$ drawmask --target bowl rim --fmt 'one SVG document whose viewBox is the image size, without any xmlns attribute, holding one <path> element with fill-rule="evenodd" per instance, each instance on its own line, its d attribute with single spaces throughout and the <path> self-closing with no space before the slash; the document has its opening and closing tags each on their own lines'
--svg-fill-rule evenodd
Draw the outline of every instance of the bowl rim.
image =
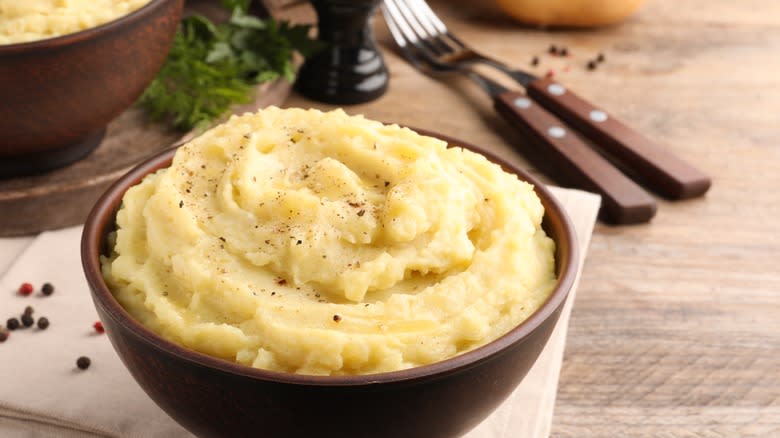
<svg viewBox="0 0 780 438">
<path fill-rule="evenodd" d="M 116 300 L 103 279 L 100 257 L 104 239 L 108 229 L 114 227 L 114 220 L 126 190 L 140 182 L 145 176 L 169 165 L 178 146 L 166 149 L 154 155 L 137 165 L 111 185 L 98 200 L 89 214 L 83 229 L 81 244 L 81 256 L 83 269 L 95 303 L 135 338 L 157 349 L 199 366 L 211 368 L 228 374 L 284 384 L 324 386 L 355 386 L 385 383 L 401 383 L 419 379 L 440 377 L 471 368 L 498 355 L 513 345 L 523 342 L 529 336 L 563 305 L 573 285 L 578 271 L 579 249 L 574 227 L 568 215 L 560 203 L 545 186 L 525 171 L 481 147 L 424 129 L 414 129 L 417 133 L 434 137 L 446 141 L 449 147 L 459 147 L 476 152 L 527 182 L 533 185 L 545 208 L 545 222 L 557 215 L 558 221 L 552 220 L 550 226 L 560 228 L 555 252 L 564 256 L 556 261 L 559 273 L 557 282 L 549 296 L 533 314 L 506 333 L 487 344 L 438 362 L 401 370 L 371 374 L 327 376 L 298 374 L 255 368 L 208 355 L 176 344 L 153 332 L 132 317 Z"/>
<path fill-rule="evenodd" d="M 72 44 L 76 44 L 90 39 L 104 33 L 110 33 L 118 28 L 143 19 L 154 11 L 163 4 L 170 1 L 179 1 L 177 0 L 151 0 L 144 5 L 128 14 L 117 17 L 109 21 L 96 26 L 58 36 L 25 42 L 6 44 L 0 44 L 0 56 L 8 54 L 14 54 L 22 52 L 33 51 L 37 49 L 55 49 Z"/>
</svg>

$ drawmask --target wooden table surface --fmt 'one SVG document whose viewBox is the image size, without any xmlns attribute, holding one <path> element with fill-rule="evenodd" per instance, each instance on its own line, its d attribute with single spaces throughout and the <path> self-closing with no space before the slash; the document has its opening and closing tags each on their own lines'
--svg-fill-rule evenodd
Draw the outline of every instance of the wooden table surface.
<svg viewBox="0 0 780 438">
<path fill-rule="evenodd" d="M 488 2 L 444 0 L 433 3 L 453 30 L 481 50 L 520 66 L 528 66 L 533 54 L 541 57 L 540 73 L 552 67 L 563 82 L 712 175 L 715 184 L 704 198 L 683 202 L 659 201 L 659 213 L 649 225 L 622 227 L 598 224 L 587 259 L 571 322 L 553 425 L 553 437 L 703 437 L 780 436 L 780 2 L 769 0 L 650 0 L 637 16 L 622 25 L 593 31 L 547 31 L 519 26 L 500 15 Z M 348 112 L 434 130 L 483 145 L 532 168 L 521 156 L 523 139 L 493 113 L 489 99 L 467 81 L 439 82 L 419 75 L 394 53 L 384 25 L 377 19 L 377 34 L 391 71 L 390 89 L 384 97 L 368 104 L 348 107 Z M 573 56 L 564 61 L 545 55 L 550 44 L 566 45 Z M 585 62 L 602 51 L 608 60 L 595 71 L 586 71 Z M 330 108 L 293 95 L 285 105 Z"/>
</svg>

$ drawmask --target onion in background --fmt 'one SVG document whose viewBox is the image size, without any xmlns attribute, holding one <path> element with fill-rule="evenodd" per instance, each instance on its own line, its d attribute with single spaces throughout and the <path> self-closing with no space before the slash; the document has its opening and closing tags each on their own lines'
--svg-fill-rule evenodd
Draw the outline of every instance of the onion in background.
<svg viewBox="0 0 780 438">
<path fill-rule="evenodd" d="M 512 17 L 524 23 L 546 26 L 594 27 L 617 23 L 627 18 L 639 9 L 645 0 L 496 0 L 499 7 Z"/>
</svg>

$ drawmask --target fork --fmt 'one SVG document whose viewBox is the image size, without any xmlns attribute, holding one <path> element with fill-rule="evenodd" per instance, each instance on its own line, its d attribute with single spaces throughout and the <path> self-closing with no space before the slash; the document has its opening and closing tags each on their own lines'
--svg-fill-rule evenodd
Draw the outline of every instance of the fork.
<svg viewBox="0 0 780 438">
<path fill-rule="evenodd" d="M 479 53 L 457 38 L 427 4 L 424 0 L 385 0 L 385 17 L 391 16 L 396 24 L 405 23 L 403 34 L 409 42 L 414 41 L 417 57 L 441 67 L 450 66 L 457 69 L 476 64 L 486 64 L 503 72 L 525 88 L 527 95 L 558 116 L 600 147 L 614 161 L 625 170 L 631 173 L 659 194 L 672 199 L 685 199 L 702 195 L 708 190 L 711 184 L 710 178 L 694 167 L 675 156 L 615 118 L 602 108 L 597 107 L 550 78 L 538 78 L 522 70 L 514 69 L 499 61 Z"/>
<path fill-rule="evenodd" d="M 521 132 L 534 146 L 529 152 L 537 152 L 529 157 L 537 162 L 537 166 L 548 172 L 559 176 L 563 183 L 599 193 L 602 197 L 601 215 L 604 220 L 618 224 L 649 222 L 656 212 L 656 203 L 652 196 L 616 168 L 574 133 L 568 130 L 560 120 L 520 92 L 513 91 L 461 64 L 441 63 L 424 54 L 427 49 L 422 47 L 424 43 L 413 30 L 398 7 L 399 0 L 385 0 L 381 7 L 392 36 L 406 58 L 420 71 L 434 77 L 451 74 L 464 74 L 476 83 L 492 97 L 495 109 L 507 121 Z"/>
</svg>

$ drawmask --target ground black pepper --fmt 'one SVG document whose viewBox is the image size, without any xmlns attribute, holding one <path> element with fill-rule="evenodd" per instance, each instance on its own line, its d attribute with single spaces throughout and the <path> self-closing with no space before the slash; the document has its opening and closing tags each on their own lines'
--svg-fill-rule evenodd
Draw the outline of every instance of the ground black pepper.
<svg viewBox="0 0 780 438">
<path fill-rule="evenodd" d="M 336 314 L 334 314 L 333 317 L 333 321 L 338 323 L 339 322 L 343 319 L 342 318 L 340 315 Z"/>
<path fill-rule="evenodd" d="M 31 314 L 26 314 L 26 313 L 21 316 L 21 323 L 22 323 L 24 327 L 31 327 L 34 323 L 35 321 Z"/>
<path fill-rule="evenodd" d="M 565 57 L 569 55 L 568 50 L 566 47 L 563 47 L 560 51 L 560 55 Z"/>
<path fill-rule="evenodd" d="M 41 291 L 45 296 L 49 296 L 52 295 L 55 289 L 53 285 L 52 284 L 47 282 L 42 287 Z"/>
<path fill-rule="evenodd" d="M 592 61 L 588 61 L 587 65 L 587 69 L 590 70 L 595 70 L 597 66 L 597 65 L 596 61 L 590 60 Z"/>
<path fill-rule="evenodd" d="M 596 61 L 600 63 L 605 61 L 605 55 L 603 53 L 599 53 L 596 59 Z"/>
<path fill-rule="evenodd" d="M 7 321 L 6 325 L 7 329 L 12 331 L 17 329 L 20 327 L 20 323 L 18 319 L 16 318 L 9 318 Z"/>
<path fill-rule="evenodd" d="M 533 66 L 537 66 L 539 63 L 539 58 L 538 56 L 534 56 L 531 61 L 531 65 Z"/>
<path fill-rule="evenodd" d="M 40 317 L 37 322 L 37 326 L 40 330 L 44 330 L 48 328 L 50 324 L 48 318 L 44 317 Z"/>
<path fill-rule="evenodd" d="M 76 364 L 78 368 L 82 370 L 86 370 L 91 364 L 91 359 L 85 356 L 82 356 L 77 359 Z"/>
<path fill-rule="evenodd" d="M 553 45 L 551 45 L 548 50 L 549 53 L 554 55 L 558 53 L 558 49 L 557 46 Z"/>
</svg>

